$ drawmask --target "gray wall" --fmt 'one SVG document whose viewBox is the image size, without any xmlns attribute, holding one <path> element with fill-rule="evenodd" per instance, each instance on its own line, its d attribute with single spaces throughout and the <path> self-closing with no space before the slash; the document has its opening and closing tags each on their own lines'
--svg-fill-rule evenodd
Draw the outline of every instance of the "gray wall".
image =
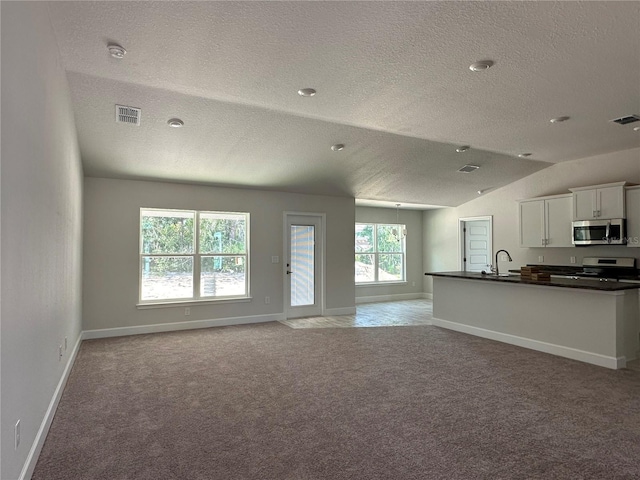
<svg viewBox="0 0 640 480">
<path fill-rule="evenodd" d="M 18 478 L 72 350 L 81 332 L 81 293 L 82 173 L 66 75 L 61 67 L 59 54 L 50 24 L 46 5 L 32 2 L 1 2 L 2 81 L 1 250 L 2 271 L 1 276 L 1 399 L 2 449 L 0 478 L 9 480 Z M 21 445 L 14 451 L 14 424 L 21 418 Z M 58 358 L 58 345 L 62 344 L 66 335 L 70 346 L 60 362 Z"/>
<path fill-rule="evenodd" d="M 407 228 L 406 247 L 406 254 L 407 282 L 403 284 L 367 286 L 356 286 L 356 297 L 362 300 L 366 297 L 420 294 L 423 290 L 423 239 L 422 212 L 415 210 L 399 210 L 398 216 L 400 224 L 405 224 Z M 356 223 L 396 223 L 396 209 L 365 207 L 356 207 Z M 353 243 L 350 249 L 354 250 Z"/>
<path fill-rule="evenodd" d="M 353 246 L 354 238 L 355 208 L 353 199 L 345 198 L 167 183 L 91 178 L 85 178 L 84 281 L 83 314 L 85 330 L 237 317 L 283 313 L 284 281 L 282 264 L 271 264 L 271 256 L 283 256 L 283 211 L 326 213 L 326 309 L 353 308 L 355 295 Z M 183 307 L 169 307 L 153 309 L 138 309 L 139 255 L 139 211 L 140 207 L 234 211 L 247 211 L 251 214 L 250 248 L 251 288 L 252 301 L 243 303 L 226 303 L 191 306 L 191 316 L 185 317 Z M 272 299 L 269 305 L 264 303 L 265 295 Z"/>
<path fill-rule="evenodd" d="M 640 248 L 631 248 L 624 246 L 614 246 L 566 248 L 519 248 L 518 200 L 554 194 L 569 193 L 568 188 L 624 181 L 640 184 L 640 148 L 572 161 L 559 163 L 458 207 L 428 211 L 424 212 L 424 272 L 458 270 L 458 218 L 465 217 L 493 215 L 493 251 L 503 248 L 509 250 L 514 262 L 506 266 L 502 261 L 501 268 L 517 268 L 528 263 L 538 263 L 538 257 L 543 255 L 545 264 L 570 265 L 570 256 L 576 256 L 576 265 L 580 265 L 584 256 L 615 256 L 636 257 L 640 265 Z M 432 292 L 432 279 L 428 276 L 425 283 L 425 292 Z"/>
</svg>

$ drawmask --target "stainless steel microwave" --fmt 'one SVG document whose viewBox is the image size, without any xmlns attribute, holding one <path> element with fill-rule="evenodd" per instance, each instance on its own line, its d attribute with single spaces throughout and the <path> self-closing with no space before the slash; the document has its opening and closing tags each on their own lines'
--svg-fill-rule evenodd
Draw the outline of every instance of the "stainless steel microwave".
<svg viewBox="0 0 640 480">
<path fill-rule="evenodd" d="M 576 221 L 572 222 L 572 243 L 575 245 L 620 245 L 626 244 L 625 219 L 610 219 L 608 220 L 600 220 Z"/>
</svg>

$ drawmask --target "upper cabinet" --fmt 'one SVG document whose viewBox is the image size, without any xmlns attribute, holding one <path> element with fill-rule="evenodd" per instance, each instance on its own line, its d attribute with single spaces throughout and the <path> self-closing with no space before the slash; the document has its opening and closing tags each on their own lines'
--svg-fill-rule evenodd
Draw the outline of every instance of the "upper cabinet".
<svg viewBox="0 0 640 480">
<path fill-rule="evenodd" d="M 572 194 L 566 194 L 520 201 L 519 206 L 519 217 L 520 233 L 519 238 L 521 247 L 572 247 L 571 229 L 572 213 Z"/>
<path fill-rule="evenodd" d="M 626 192 L 627 234 L 628 239 L 627 244 L 628 247 L 640 247 L 640 186 L 635 187 L 627 187 Z"/>
<path fill-rule="evenodd" d="M 573 193 L 573 220 L 609 219 L 620 218 L 625 218 L 625 190 L 624 186 L 627 182 L 618 182 L 618 183 L 586 187 L 574 188 L 570 189 Z"/>
</svg>

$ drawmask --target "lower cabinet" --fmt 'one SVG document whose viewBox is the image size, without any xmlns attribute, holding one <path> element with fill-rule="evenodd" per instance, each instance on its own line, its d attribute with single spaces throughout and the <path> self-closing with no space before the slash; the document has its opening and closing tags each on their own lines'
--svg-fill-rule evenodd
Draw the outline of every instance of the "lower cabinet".
<svg viewBox="0 0 640 480">
<path fill-rule="evenodd" d="M 572 232 L 573 198 L 572 194 L 566 194 L 539 198 L 528 200 L 524 200 L 519 203 L 519 241 L 521 247 L 572 247 Z"/>
</svg>

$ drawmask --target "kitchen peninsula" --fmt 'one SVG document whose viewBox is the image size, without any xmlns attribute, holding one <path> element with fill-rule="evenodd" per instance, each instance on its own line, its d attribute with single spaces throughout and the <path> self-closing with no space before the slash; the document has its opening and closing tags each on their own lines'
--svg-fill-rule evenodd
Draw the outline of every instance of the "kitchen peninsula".
<svg viewBox="0 0 640 480">
<path fill-rule="evenodd" d="M 604 282 L 589 279 L 553 278 L 549 281 L 534 281 L 522 279 L 519 275 L 507 276 L 486 275 L 472 272 L 438 272 L 425 274 L 433 276 L 433 325 L 483 337 L 614 369 L 624 368 L 627 361 L 637 358 L 639 348 L 640 315 L 638 290 L 640 283 Z"/>
</svg>

